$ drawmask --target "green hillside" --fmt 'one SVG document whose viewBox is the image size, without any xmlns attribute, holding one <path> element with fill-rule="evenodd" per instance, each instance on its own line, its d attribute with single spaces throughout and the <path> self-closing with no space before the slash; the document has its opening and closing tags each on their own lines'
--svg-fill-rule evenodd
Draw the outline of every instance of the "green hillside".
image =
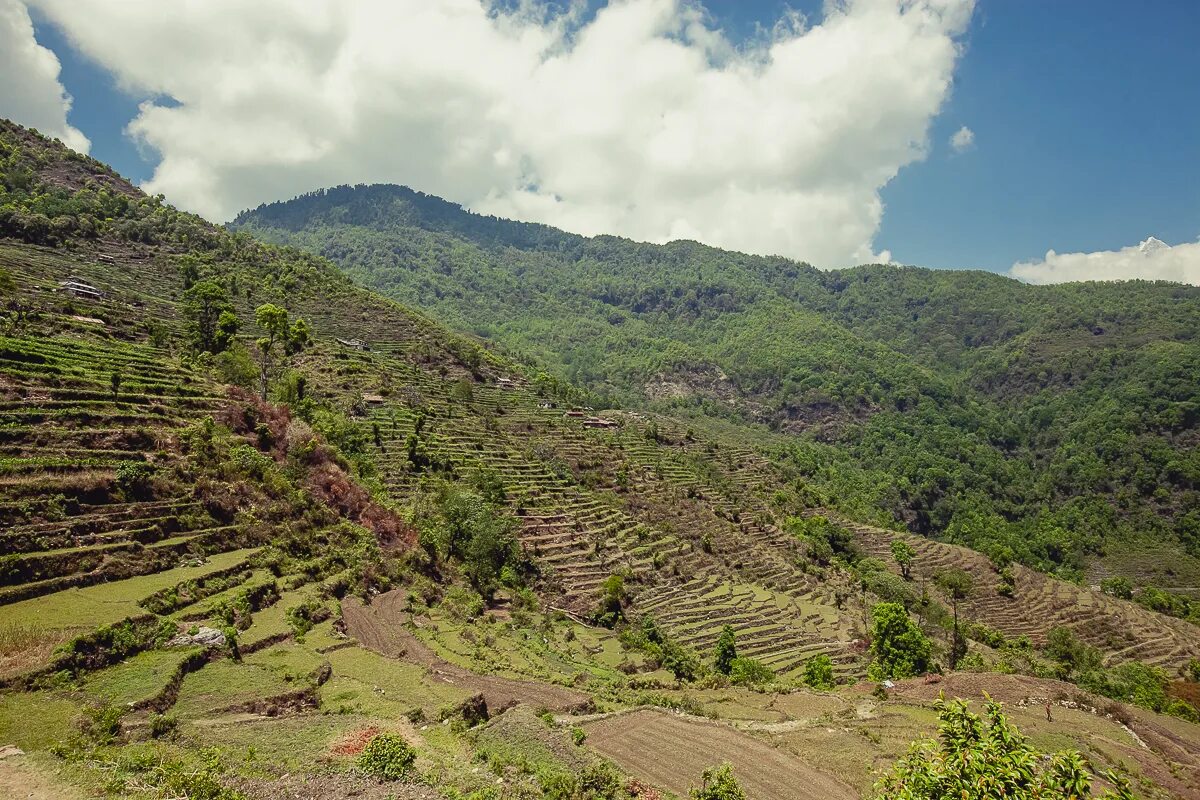
<svg viewBox="0 0 1200 800">
<path fill-rule="evenodd" d="M 555 374 L 621 404 L 753 425 L 789 436 L 776 439 L 778 450 L 831 496 L 868 518 L 983 549 L 1010 548 L 1023 562 L 1067 576 L 1122 574 L 1141 584 L 1195 586 L 1200 545 L 1200 459 L 1196 448 L 1200 418 L 1200 288 L 1142 282 L 1030 286 L 994 274 L 873 265 L 827 273 L 783 258 L 760 258 L 681 241 L 659 246 L 606 237 L 583 238 L 546 227 L 472 215 L 451 203 L 396 186 L 358 186 L 318 192 L 241 214 L 232 227 L 327 256 L 361 283 L 426 310 L 452 327 L 492 338 L 549 366 Z M 1174 553 L 1171 569 L 1147 569 L 1147 560 L 1128 557 L 1159 545 Z"/>
<path fill-rule="evenodd" d="M 828 434 L 802 441 L 767 426 L 744 427 L 743 408 L 711 417 L 613 409 L 537 364 L 357 285 L 324 258 L 218 228 L 141 193 L 103 165 L 9 122 L 0 122 L 0 743 L 26 751 L 0 758 L 0 788 L 22 793 L 52 780 L 47 797 L 253 798 L 310 797 L 631 800 L 699 787 L 703 770 L 728 760 L 756 798 L 857 798 L 936 723 L 936 679 L 950 693 L 976 699 L 983 688 L 1005 701 L 1040 749 L 1084 751 L 1092 774 L 1114 769 L 1154 797 L 1182 796 L 1200 784 L 1199 630 L 1164 592 L 1098 591 L 970 550 L 864 523 L 877 493 L 894 482 L 882 463 L 860 467 L 854 447 L 869 448 L 873 421 L 893 415 L 974 442 L 944 418 L 987 406 L 981 393 L 805 308 L 780 319 L 798 340 L 821 342 L 852 384 L 857 363 L 880 363 L 914 388 L 911 408 L 830 414 Z M 717 316 L 693 333 L 731 356 L 757 346 L 745 329 Z M 1003 497 L 1008 475 L 960 472 L 984 496 Z M 1056 705 L 1057 722 L 1039 723 L 1043 696 Z M 768 321 L 771 307 L 757 303 L 741 319 Z"/>
</svg>

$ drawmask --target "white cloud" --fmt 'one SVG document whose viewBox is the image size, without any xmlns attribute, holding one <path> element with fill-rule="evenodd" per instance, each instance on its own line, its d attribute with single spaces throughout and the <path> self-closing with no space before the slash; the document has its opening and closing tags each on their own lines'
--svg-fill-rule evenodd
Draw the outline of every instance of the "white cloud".
<svg viewBox="0 0 1200 800">
<path fill-rule="evenodd" d="M 1149 280 L 1162 280 L 1200 285 L 1200 241 L 1170 246 L 1152 236 L 1139 244 L 1114 251 L 1060 254 L 1050 249 L 1042 261 L 1016 263 L 1011 270 L 1012 276 L 1034 283 L 1057 283 L 1073 281 L 1142 279 Z"/>
<path fill-rule="evenodd" d="M 21 124 L 62 140 L 68 146 L 85 154 L 91 144 L 82 133 L 67 123 L 66 117 L 71 105 L 71 99 L 59 81 L 60 64 L 53 52 L 37 44 L 33 25 L 25 5 L 17 0 L 0 0 L 0 77 L 0 115 Z"/>
<path fill-rule="evenodd" d="M 967 126 L 963 126 L 951 136 L 949 141 L 951 146 L 955 152 L 960 153 L 967 151 L 974 145 L 975 135 L 973 131 Z"/>
<path fill-rule="evenodd" d="M 578 2 L 566 14 L 553 14 L 538 0 L 523 0 L 513 12 L 480 0 L 307 0 L 301 14 L 292 0 L 208 0 L 202 3 L 163 4 L 160 0 L 31 0 L 65 31 L 73 43 L 132 91 L 173 97 L 178 106 L 147 102 L 129 131 L 162 154 L 161 164 L 145 188 L 212 219 L 227 219 L 242 208 L 336 183 L 396 182 L 462 202 L 474 210 L 548 223 L 586 234 L 613 233 L 654 241 L 685 237 L 758 253 L 782 253 L 829 267 L 875 259 L 874 238 L 883 210 L 878 191 L 906 164 L 925 156 L 929 124 L 947 97 L 974 0 L 830 0 L 819 24 L 792 15 L 751 44 L 734 46 L 690 0 L 615 0 L 584 22 Z"/>
</svg>

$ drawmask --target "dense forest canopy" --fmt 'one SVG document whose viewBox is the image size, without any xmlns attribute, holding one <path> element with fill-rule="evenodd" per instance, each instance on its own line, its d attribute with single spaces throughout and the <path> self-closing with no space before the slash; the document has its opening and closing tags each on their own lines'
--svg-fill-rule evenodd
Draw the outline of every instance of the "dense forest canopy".
<svg viewBox="0 0 1200 800">
<path fill-rule="evenodd" d="M 330 257 L 361 282 L 459 327 L 528 354 L 612 404 L 643 405 L 775 431 L 775 447 L 836 501 L 865 515 L 995 552 L 1011 551 L 1023 562 L 1078 578 L 1094 559 L 1152 544 L 1200 557 L 1199 373 L 1200 288 L 1159 282 L 1092 283 L 1033 286 L 990 273 L 876 265 L 827 272 L 791 260 L 729 252 L 686 241 L 654 246 L 608 236 L 586 238 L 551 228 L 472 214 L 451 203 L 395 185 L 332 188 L 244 212 L 231 227 Z M 1153 579 L 1170 585 L 1168 570 Z"/>
</svg>

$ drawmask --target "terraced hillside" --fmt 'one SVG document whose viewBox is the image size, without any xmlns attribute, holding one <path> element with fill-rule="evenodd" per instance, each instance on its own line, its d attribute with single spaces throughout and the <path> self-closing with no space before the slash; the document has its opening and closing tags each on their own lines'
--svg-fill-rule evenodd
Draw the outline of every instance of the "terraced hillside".
<svg viewBox="0 0 1200 800">
<path fill-rule="evenodd" d="M 729 720 L 781 723 L 756 738 L 694 719 L 717 742 L 734 742 L 746 770 L 776 763 L 814 783 L 793 796 L 775 780 L 771 796 L 817 797 L 824 787 L 867 789 L 874 769 L 903 752 L 898 736 L 859 762 L 829 768 L 792 748 L 789 737 L 829 730 L 827 713 L 877 745 L 887 728 L 861 710 L 872 604 L 850 559 L 825 559 L 796 527 L 810 489 L 797 471 L 772 462 L 737 437 L 696 430 L 666 415 L 585 408 L 586 396 L 481 341 L 447 332 L 422 315 L 357 287 L 322 260 L 227 233 L 141 195 L 100 166 L 20 128 L 0 129 L 6 194 L 0 206 L 0 392 L 0 742 L 27 750 L 29 769 L 47 769 L 98 794 L 213 798 L 212 777 L 248 797 L 282 797 L 331 781 L 335 792 L 385 798 L 395 787 L 365 775 L 355 758 L 380 732 L 395 733 L 416 749 L 415 771 L 448 796 L 485 797 L 500 783 L 519 796 L 598 780 L 629 797 L 627 777 L 683 790 L 699 779 L 700 760 L 650 771 L 602 718 L 571 715 L 625 713 L 649 705 Z M 1111 664 L 1144 658 L 1177 674 L 1198 651 L 1192 627 L 1033 573 L 1018 572 L 1018 593 L 1045 613 L 1041 628 L 1021 628 L 1010 608 L 981 593 L 967 613 L 1007 632 L 1041 636 L 1054 624 L 1070 624 L 1101 648 Z M 241 324 L 222 349 L 197 346 L 197 287 L 218 298 Z M 768 669 L 751 690 L 708 668 L 725 627 L 735 634 L 739 655 Z M 629 641 L 648 614 L 670 644 L 696 656 L 700 676 L 674 673 L 665 657 Z M 267 360 L 265 304 L 279 304 L 308 332 Z M 1170 779 L 1165 745 L 1130 762 L 1172 793 L 1195 783 L 1186 767 Z M 918 574 L 952 560 L 980 573 L 979 557 L 914 538 Z M 930 716 L 919 702 L 887 720 L 911 739 Z M 802 688 L 826 655 L 841 695 Z M 845 521 L 870 552 L 884 552 L 893 534 Z M 495 577 L 476 569 L 490 548 L 504 550 Z M 615 601 L 617 630 L 595 624 Z M 949 633 L 931 623 L 927 630 L 941 648 Z M 1122 736 L 1107 721 L 1092 737 Z M 1097 763 L 1117 763 L 1098 745 Z"/>
<path fill-rule="evenodd" d="M 1200 656 L 1200 628 L 1189 622 L 1159 615 L 1133 602 L 1112 597 L 1101 592 L 1052 579 L 1017 564 L 1010 567 L 1014 580 L 1011 593 L 1000 591 L 1003 584 L 992 561 L 970 549 L 856 523 L 825 510 L 825 515 L 832 516 L 852 531 L 865 552 L 889 564 L 898 575 L 900 571 L 891 554 L 892 543 L 901 538 L 917 551 L 910 572 L 915 581 L 935 591 L 937 575 L 956 568 L 974 576 L 974 589 L 962 608 L 965 616 L 999 630 L 1008 638 L 1028 637 L 1036 646 L 1045 646 L 1047 632 L 1056 627 L 1068 628 L 1081 640 L 1106 653 L 1105 662 L 1138 661 L 1173 670 Z"/>
</svg>

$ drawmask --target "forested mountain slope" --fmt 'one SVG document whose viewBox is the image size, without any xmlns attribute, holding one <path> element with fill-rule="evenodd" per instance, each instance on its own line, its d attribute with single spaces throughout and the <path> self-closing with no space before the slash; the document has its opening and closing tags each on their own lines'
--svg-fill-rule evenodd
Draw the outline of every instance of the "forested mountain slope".
<svg viewBox="0 0 1200 800">
<path fill-rule="evenodd" d="M 1026 563 L 1074 576 L 1099 563 L 1094 577 L 1123 570 L 1138 583 L 1197 586 L 1196 556 L 1200 554 L 1200 382 L 1200 287 L 1134 282 L 1030 286 L 991 273 L 940 271 L 878 265 L 828 272 L 784 259 L 749 256 L 685 242 L 649 246 L 611 237 L 584 238 L 545 227 L 474 215 L 440 199 L 390 185 L 332 188 L 244 213 L 232 227 L 328 256 L 360 281 L 404 302 L 418 305 L 452 326 L 492 337 L 551 366 L 557 374 L 619 402 L 703 417 L 747 421 L 790 436 L 777 438 L 779 450 L 832 496 L 858 505 L 859 514 L 987 550 L 1009 548 Z M 1161 568 L 1137 555 L 1155 548 Z"/>
</svg>

